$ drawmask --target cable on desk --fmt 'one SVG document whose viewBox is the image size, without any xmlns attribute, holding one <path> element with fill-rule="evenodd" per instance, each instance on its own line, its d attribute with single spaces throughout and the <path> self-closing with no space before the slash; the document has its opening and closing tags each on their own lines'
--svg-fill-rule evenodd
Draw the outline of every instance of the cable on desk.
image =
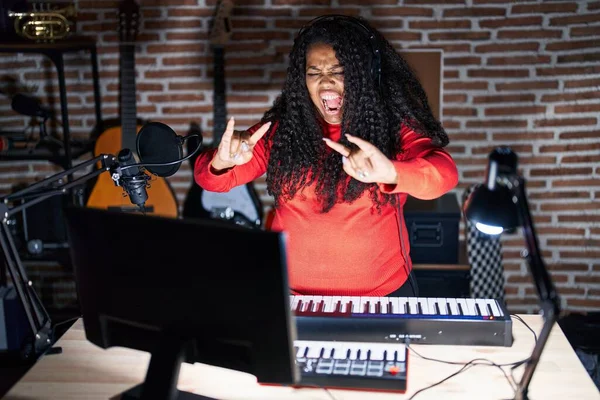
<svg viewBox="0 0 600 400">
<path fill-rule="evenodd" d="M 463 365 L 460 369 L 443 379 L 437 382 L 416 391 L 408 400 L 414 399 L 418 394 L 441 384 L 467 370 L 474 366 L 480 365 L 497 367 L 501 370 L 515 394 L 516 394 L 517 386 L 514 376 L 514 369 L 529 361 L 530 357 L 514 362 L 502 364 L 497 364 L 490 360 L 482 358 L 473 359 L 465 363 L 454 361 L 442 360 L 424 356 L 420 354 L 410 346 L 410 341 L 408 338 L 405 343 L 409 350 L 417 356 L 425 360 L 453 365 Z M 537 335 L 522 318 L 515 314 L 511 314 L 511 316 L 521 322 L 533 335 L 535 343 L 537 343 Z M 510 374 L 510 378 L 502 367 L 511 367 Z"/>
</svg>

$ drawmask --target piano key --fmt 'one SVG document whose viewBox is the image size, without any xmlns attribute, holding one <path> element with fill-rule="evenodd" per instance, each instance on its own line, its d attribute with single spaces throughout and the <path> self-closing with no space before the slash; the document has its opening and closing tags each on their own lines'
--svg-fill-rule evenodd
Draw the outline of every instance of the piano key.
<svg viewBox="0 0 600 400">
<path fill-rule="evenodd" d="M 449 306 L 449 310 L 452 315 L 460 315 L 459 308 L 458 310 L 458 305 L 456 299 L 452 298 L 448 298 L 447 301 Z"/>
<path fill-rule="evenodd" d="M 408 297 L 408 302 L 410 314 L 418 314 L 417 298 L 411 297 L 409 299 Z"/>
<path fill-rule="evenodd" d="M 360 300 L 361 298 L 357 296 L 352 296 L 350 300 L 351 300 L 352 304 L 352 312 L 355 313 L 362 313 L 362 311 L 360 308 L 361 302 Z"/>
<path fill-rule="evenodd" d="M 485 316 L 489 316 L 489 313 L 487 309 L 487 303 L 482 299 L 475 299 L 475 303 L 479 306 L 480 315 Z"/>
<path fill-rule="evenodd" d="M 487 299 L 486 301 L 492 311 L 492 315 L 495 317 L 500 317 L 504 316 L 504 315 L 498 306 L 497 301 L 494 299 Z"/>
<path fill-rule="evenodd" d="M 419 306 L 419 310 L 420 308 L 419 314 L 424 314 L 426 315 L 431 314 L 429 305 L 428 298 L 418 297 L 417 299 L 417 303 Z"/>
<path fill-rule="evenodd" d="M 323 308 L 323 312 L 330 313 L 334 311 L 334 307 L 333 302 L 334 304 L 334 300 L 332 297 L 328 296 L 323 300 L 324 305 Z"/>
<path fill-rule="evenodd" d="M 308 347 L 308 352 L 306 353 L 306 357 L 309 358 L 320 358 L 322 353 L 323 349 L 322 345 L 317 344 L 320 342 L 317 342 L 312 345 Z"/>
<path fill-rule="evenodd" d="M 467 306 L 469 314 L 468 315 L 476 316 L 479 315 L 475 306 L 475 299 L 471 298 L 467 298 L 466 301 Z"/>
<path fill-rule="evenodd" d="M 460 315 L 470 315 L 469 312 L 469 310 L 466 302 L 466 298 L 460 298 L 456 299 L 458 306 L 459 304 Z"/>
<path fill-rule="evenodd" d="M 429 309 L 430 311 L 430 315 L 437 315 L 438 313 L 438 312 L 435 306 L 436 299 L 434 298 L 428 298 Z"/>
<path fill-rule="evenodd" d="M 385 346 L 380 345 L 382 344 L 370 343 L 368 347 L 369 347 L 370 353 L 369 359 L 372 360 L 379 361 L 383 361 L 384 359 Z"/>
<path fill-rule="evenodd" d="M 447 303 L 445 298 L 437 298 L 437 304 L 441 315 L 448 315 Z"/>
</svg>

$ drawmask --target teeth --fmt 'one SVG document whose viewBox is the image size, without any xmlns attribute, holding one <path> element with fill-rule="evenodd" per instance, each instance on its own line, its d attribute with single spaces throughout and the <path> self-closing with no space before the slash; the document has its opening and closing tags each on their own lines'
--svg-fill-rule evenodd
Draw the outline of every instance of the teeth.
<svg viewBox="0 0 600 400">
<path fill-rule="evenodd" d="M 337 98 L 340 96 L 332 95 L 328 95 L 320 97 L 324 100 L 332 100 Z"/>
</svg>

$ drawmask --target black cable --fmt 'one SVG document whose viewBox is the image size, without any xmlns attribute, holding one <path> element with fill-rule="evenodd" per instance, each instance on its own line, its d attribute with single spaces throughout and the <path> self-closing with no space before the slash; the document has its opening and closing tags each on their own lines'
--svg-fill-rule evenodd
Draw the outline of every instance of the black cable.
<svg viewBox="0 0 600 400">
<path fill-rule="evenodd" d="M 74 321 L 82 317 L 83 316 L 76 316 L 63 321 L 59 322 L 55 324 L 54 324 L 53 328 L 55 328 L 63 324 L 70 323 L 68 322 Z"/>
<path fill-rule="evenodd" d="M 417 394 L 439 385 L 476 365 L 484 365 L 497 367 L 501 370 L 515 394 L 516 394 L 517 386 L 514 376 L 514 370 L 523 364 L 529 361 L 531 357 L 514 362 L 502 364 L 498 364 L 491 361 L 491 360 L 479 358 L 468 361 L 467 363 L 437 359 L 421 355 L 410 346 L 410 341 L 408 340 L 405 344 L 409 350 L 419 357 L 425 360 L 453 365 L 463 365 L 459 370 L 448 376 L 440 381 L 416 391 L 408 400 L 412 400 Z M 519 321 L 533 334 L 535 343 L 537 343 L 537 335 L 533 330 L 522 318 L 515 314 L 511 314 L 512 317 Z M 502 367 L 511 367 L 510 374 L 510 379 L 509 377 Z M 487 362 L 486 364 L 479 361 Z"/>
</svg>

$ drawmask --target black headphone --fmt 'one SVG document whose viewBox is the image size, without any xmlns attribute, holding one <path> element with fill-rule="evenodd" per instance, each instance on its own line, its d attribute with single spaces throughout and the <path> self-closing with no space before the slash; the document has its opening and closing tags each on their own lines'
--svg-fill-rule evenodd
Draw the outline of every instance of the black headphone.
<svg viewBox="0 0 600 400">
<path fill-rule="evenodd" d="M 355 26 L 362 30 L 366 35 L 369 41 L 373 56 L 371 64 L 371 74 L 378 89 L 381 85 L 381 53 L 379 41 L 375 32 L 361 21 L 360 19 L 350 16 L 337 14 L 330 14 L 328 15 L 324 15 L 313 19 L 301 28 L 297 36 L 296 40 L 301 37 L 305 30 L 316 23 L 326 21 L 343 21 Z"/>
</svg>

